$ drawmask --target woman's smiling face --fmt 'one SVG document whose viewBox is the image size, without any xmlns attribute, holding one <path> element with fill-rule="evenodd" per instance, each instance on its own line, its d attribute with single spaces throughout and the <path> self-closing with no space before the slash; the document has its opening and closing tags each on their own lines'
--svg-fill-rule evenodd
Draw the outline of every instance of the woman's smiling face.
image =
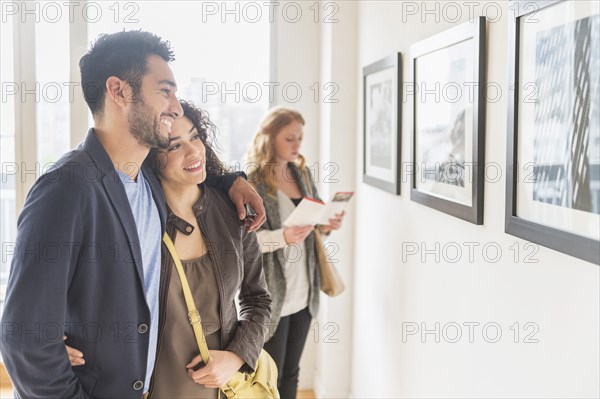
<svg viewBox="0 0 600 399">
<path fill-rule="evenodd" d="M 158 157 L 160 164 L 160 179 L 166 183 L 180 185 L 196 185 L 202 183 L 206 178 L 206 151 L 203 143 L 196 128 L 188 118 L 184 116 L 175 120 L 172 126 L 172 131 L 170 139 L 170 144 L 167 150 L 159 152 Z"/>
</svg>

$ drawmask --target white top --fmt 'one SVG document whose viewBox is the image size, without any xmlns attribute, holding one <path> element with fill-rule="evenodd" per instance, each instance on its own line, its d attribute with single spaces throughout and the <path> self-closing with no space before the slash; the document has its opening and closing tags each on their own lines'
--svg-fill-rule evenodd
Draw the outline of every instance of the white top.
<svg viewBox="0 0 600 399">
<path fill-rule="evenodd" d="M 282 306 L 281 317 L 288 316 L 302 310 L 308 306 L 310 286 L 308 275 L 308 266 L 306 254 L 305 243 L 286 245 L 283 233 L 283 228 L 275 230 L 262 230 L 257 232 L 257 237 L 262 253 L 273 252 L 282 248 L 286 262 L 282 265 L 286 282 L 286 292 L 284 302 Z M 278 190 L 277 193 L 279 208 L 280 220 L 284 220 L 294 211 L 295 206 L 291 199 L 285 194 Z"/>
</svg>

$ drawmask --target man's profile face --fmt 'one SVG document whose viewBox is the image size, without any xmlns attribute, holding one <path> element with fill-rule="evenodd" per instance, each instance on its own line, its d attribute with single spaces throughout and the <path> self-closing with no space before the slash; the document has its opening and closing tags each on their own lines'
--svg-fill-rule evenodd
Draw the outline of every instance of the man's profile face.
<svg viewBox="0 0 600 399">
<path fill-rule="evenodd" d="M 175 94 L 177 89 L 173 73 L 166 61 L 157 55 L 147 57 L 147 72 L 142 79 L 138 98 L 133 101 L 128 117 L 129 129 L 132 134 L 139 142 L 147 147 L 165 149 L 169 147 L 169 136 L 171 132 L 171 126 L 175 119 L 183 115 L 183 111 Z"/>
</svg>

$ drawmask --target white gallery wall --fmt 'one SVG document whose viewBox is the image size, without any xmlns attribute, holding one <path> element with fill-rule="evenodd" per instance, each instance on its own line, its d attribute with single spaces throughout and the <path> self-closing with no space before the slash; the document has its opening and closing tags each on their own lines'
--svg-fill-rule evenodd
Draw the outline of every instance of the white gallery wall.
<svg viewBox="0 0 600 399">
<path fill-rule="evenodd" d="M 302 363 L 301 388 L 314 387 L 318 397 L 394 398 L 409 397 L 600 397 L 600 267 L 543 247 L 528 247 L 526 241 L 504 233 L 505 177 L 508 95 L 508 28 L 510 21 L 508 2 L 466 2 L 338 1 L 334 23 L 314 23 L 311 15 L 296 24 L 277 18 L 275 81 L 302 81 L 302 85 L 333 82 L 340 88 L 333 104 L 304 95 L 299 102 L 291 104 L 302 111 L 307 119 L 304 152 L 312 162 L 318 160 L 322 172 L 327 161 L 337 164 L 336 183 L 320 177 L 320 190 L 326 200 L 334 191 L 357 191 L 343 230 L 330 238 L 339 246 L 340 268 L 348 284 L 347 292 L 335 299 L 325 299 Z M 500 87 L 503 93 L 486 104 L 486 161 L 502 168 L 501 176 L 489 175 L 485 185 L 484 225 L 478 226 L 410 201 L 410 176 L 405 172 L 399 197 L 362 183 L 362 67 L 396 52 L 403 53 L 403 81 L 412 81 L 408 51 L 411 44 L 481 15 L 488 16 L 487 81 Z M 410 161 L 411 97 L 405 97 L 402 106 L 402 163 Z M 302 2 L 306 14 L 313 2 Z M 455 249 L 463 251 L 457 261 Z M 332 322 L 335 330 L 325 328 Z M 407 251 L 417 248 L 415 255 Z"/>
<path fill-rule="evenodd" d="M 354 288 L 354 324 L 352 394 L 356 397 L 598 397 L 600 393 L 600 267 L 542 247 L 526 262 L 526 241 L 504 234 L 505 174 L 496 183 L 493 175 L 485 185 L 484 226 L 477 226 L 410 201 L 410 185 L 408 179 L 402 184 L 402 195 L 397 197 L 362 183 L 362 166 L 356 162 L 356 223 L 354 281 L 361 281 Z M 469 9 L 475 16 L 488 15 L 488 43 L 487 80 L 498 84 L 504 93 L 495 102 L 487 102 L 485 162 L 504 166 L 506 162 L 508 71 L 508 28 L 510 21 L 508 2 L 453 2 L 460 5 L 462 17 L 458 23 L 449 22 L 457 15 L 442 2 L 369 1 L 358 4 L 358 69 L 396 51 L 403 52 L 404 80 L 411 81 L 408 50 L 411 44 L 469 20 Z M 404 102 L 402 123 L 402 162 L 410 161 L 411 103 Z M 456 253 L 444 257 L 443 247 L 454 243 L 464 250 L 457 263 L 448 262 Z M 355 135 L 357 145 L 356 160 L 360 160 L 362 152 L 362 118 L 360 114 Z M 403 257 L 403 247 L 416 243 L 420 249 L 418 254 Z M 472 262 L 469 256 L 469 245 L 476 242 Z M 439 342 L 436 342 L 435 324 L 439 323 Z M 456 343 L 457 326 L 461 327 L 462 336 Z M 492 248 L 501 248 L 501 255 L 496 255 Z M 407 334 L 415 328 L 420 329 L 413 335 Z M 489 254 L 482 250 L 488 244 Z"/>
</svg>

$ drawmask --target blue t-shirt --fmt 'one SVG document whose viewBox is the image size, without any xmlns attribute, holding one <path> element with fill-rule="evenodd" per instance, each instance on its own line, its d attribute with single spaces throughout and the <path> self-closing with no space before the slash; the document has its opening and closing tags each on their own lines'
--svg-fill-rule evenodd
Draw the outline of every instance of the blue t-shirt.
<svg viewBox="0 0 600 399">
<path fill-rule="evenodd" d="M 144 281 L 144 289 L 146 300 L 150 310 L 151 319 L 149 326 L 149 346 L 144 391 L 149 391 L 150 381 L 154 368 L 157 346 L 159 309 L 159 292 L 161 257 L 161 235 L 162 231 L 160 217 L 150 186 L 140 169 L 136 183 L 127 174 L 117 171 L 124 186 L 135 221 L 141 249 Z"/>
</svg>

